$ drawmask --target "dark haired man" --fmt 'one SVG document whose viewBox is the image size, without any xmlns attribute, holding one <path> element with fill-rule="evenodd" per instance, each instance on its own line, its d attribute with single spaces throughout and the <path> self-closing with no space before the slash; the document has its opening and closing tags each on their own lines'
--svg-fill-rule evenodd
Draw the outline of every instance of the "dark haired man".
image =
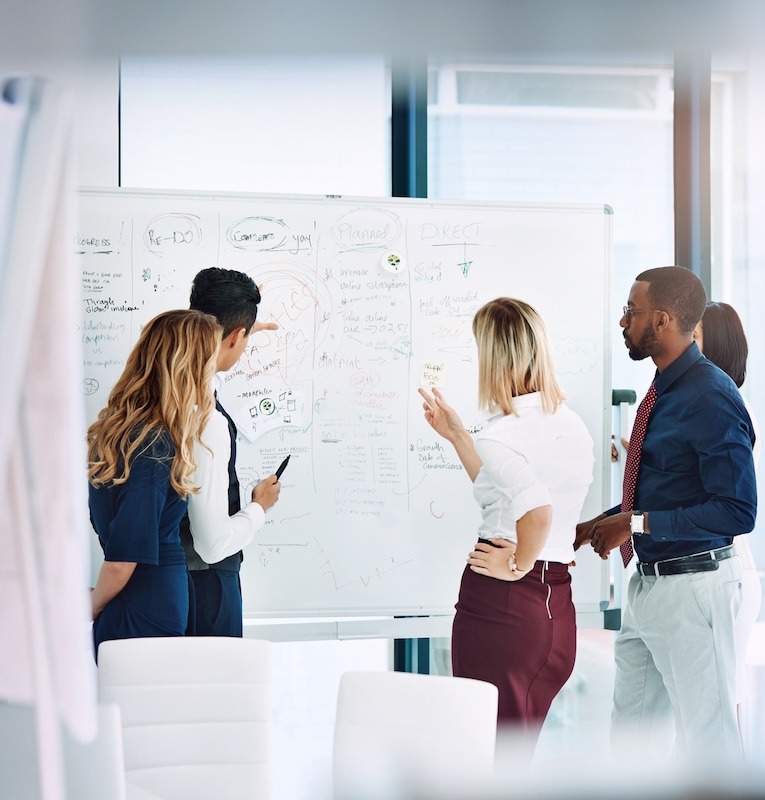
<svg viewBox="0 0 765 800">
<path fill-rule="evenodd" d="M 693 331 L 705 311 L 706 297 L 702 283 L 690 270 L 675 266 L 647 270 L 636 277 L 620 322 L 631 359 L 652 358 L 657 369 L 653 385 L 637 413 L 627 457 L 622 504 L 577 527 L 575 548 L 588 540 L 602 559 L 619 547 L 626 566 L 634 548 L 640 563 L 630 579 L 627 601 L 615 647 L 616 671 L 611 735 L 617 748 L 632 735 L 631 744 L 649 743 L 660 720 L 674 717 L 678 755 L 722 763 L 741 756 L 741 742 L 736 718 L 734 620 L 741 598 L 741 567 L 732 545 L 733 537 L 753 530 L 756 513 L 756 490 L 752 451 L 755 430 L 737 388 L 725 373 L 703 357 L 693 339 Z"/>
<path fill-rule="evenodd" d="M 200 488 L 199 494 L 189 494 L 188 515 L 181 524 L 181 535 L 193 587 L 187 635 L 242 636 L 242 600 L 239 573 L 243 549 L 265 521 L 265 512 L 278 500 L 280 485 L 273 474 L 254 487 L 250 503 L 241 509 L 240 489 L 236 471 L 236 426 L 218 400 L 216 391 L 216 408 L 201 437 L 204 444 L 195 446 L 196 483 Z M 261 329 L 275 329 L 273 322 L 262 325 L 256 322 L 260 292 L 251 277 L 241 272 L 213 267 L 199 272 L 193 280 L 189 306 L 215 316 L 223 328 L 223 337 L 217 363 L 217 372 L 227 372 L 238 362 L 246 347 L 250 335 Z"/>
</svg>

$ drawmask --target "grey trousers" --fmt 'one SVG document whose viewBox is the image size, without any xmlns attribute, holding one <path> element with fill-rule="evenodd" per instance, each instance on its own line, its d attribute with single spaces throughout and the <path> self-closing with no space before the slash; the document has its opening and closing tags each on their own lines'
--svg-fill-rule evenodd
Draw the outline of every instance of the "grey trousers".
<svg viewBox="0 0 765 800">
<path fill-rule="evenodd" d="M 624 756 L 625 747 L 636 755 L 642 746 L 657 746 L 669 720 L 674 722 L 676 756 L 693 761 L 711 758 L 733 761 L 742 758 L 742 748 L 736 713 L 736 677 L 734 621 L 741 602 L 742 569 L 738 556 L 720 562 L 716 571 L 645 578 L 635 571 L 629 582 L 628 598 L 615 648 L 616 669 L 611 734 L 616 756 Z"/>
</svg>

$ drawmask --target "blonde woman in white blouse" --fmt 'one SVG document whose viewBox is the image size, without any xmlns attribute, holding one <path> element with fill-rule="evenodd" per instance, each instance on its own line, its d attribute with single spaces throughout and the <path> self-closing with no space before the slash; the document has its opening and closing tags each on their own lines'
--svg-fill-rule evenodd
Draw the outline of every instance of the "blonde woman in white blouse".
<svg viewBox="0 0 765 800">
<path fill-rule="evenodd" d="M 582 420 L 564 404 L 564 397 L 555 378 L 548 339 L 542 319 L 527 302 L 501 297 L 480 308 L 472 322 L 479 358 L 479 403 L 496 414 L 473 439 L 438 389 L 421 391 L 427 423 L 453 445 L 474 487 L 472 492 L 483 513 L 477 541 L 463 574 L 452 632 L 452 663 L 454 675 L 490 681 L 499 688 L 499 723 L 512 723 L 525 729 L 533 745 L 552 701 L 573 670 L 576 647 L 575 612 L 571 596 L 569 566 L 574 559 L 573 536 L 593 474 L 593 442 Z"/>
</svg>

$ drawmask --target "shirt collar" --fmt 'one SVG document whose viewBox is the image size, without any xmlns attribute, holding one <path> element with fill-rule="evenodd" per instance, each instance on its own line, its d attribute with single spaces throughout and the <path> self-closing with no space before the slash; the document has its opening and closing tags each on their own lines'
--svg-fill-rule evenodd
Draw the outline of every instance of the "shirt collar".
<svg viewBox="0 0 765 800">
<path fill-rule="evenodd" d="M 692 366 L 704 357 L 694 340 L 685 352 L 676 359 L 661 373 L 657 372 L 654 380 L 655 380 L 657 395 L 660 395 L 664 391 Z"/>
<path fill-rule="evenodd" d="M 513 405 L 516 411 L 528 408 L 540 407 L 542 404 L 542 396 L 540 392 L 533 392 L 522 395 L 512 397 Z"/>
<path fill-rule="evenodd" d="M 513 396 L 512 400 L 515 414 L 519 416 L 526 410 L 542 406 L 542 396 L 540 391 L 517 396 Z M 505 418 L 513 415 L 505 415 L 502 411 L 489 417 L 487 422 L 491 422 L 495 420 Z"/>
</svg>

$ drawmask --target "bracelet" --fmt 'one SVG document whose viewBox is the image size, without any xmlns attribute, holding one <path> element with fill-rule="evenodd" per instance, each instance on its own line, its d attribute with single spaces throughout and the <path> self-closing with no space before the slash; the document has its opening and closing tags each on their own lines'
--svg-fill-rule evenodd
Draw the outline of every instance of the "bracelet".
<svg viewBox="0 0 765 800">
<path fill-rule="evenodd" d="M 524 575 L 531 571 L 531 568 L 524 570 L 520 569 L 517 564 L 514 555 L 509 558 L 508 565 L 512 573 Z"/>
</svg>

